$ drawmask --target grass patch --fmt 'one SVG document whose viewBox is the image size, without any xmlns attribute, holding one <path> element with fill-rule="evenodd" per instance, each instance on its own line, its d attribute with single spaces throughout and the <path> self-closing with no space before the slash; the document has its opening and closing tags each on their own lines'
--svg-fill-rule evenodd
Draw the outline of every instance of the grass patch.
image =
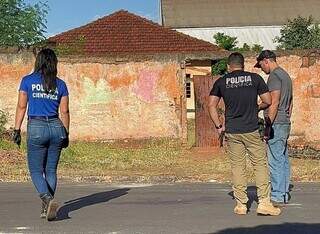
<svg viewBox="0 0 320 234">
<path fill-rule="evenodd" d="M 155 142 L 151 142 L 140 148 L 130 148 L 126 146 L 115 146 L 111 144 L 102 143 L 74 142 L 67 150 L 63 151 L 61 159 L 61 166 L 70 169 L 93 171 L 99 174 L 104 174 L 109 172 L 107 171 L 134 171 L 136 172 L 149 170 L 162 171 L 171 166 L 181 153 L 181 148 L 177 143 L 167 140 L 168 141 Z"/>
<path fill-rule="evenodd" d="M 195 137 L 195 119 L 188 119 L 187 122 L 187 144 L 189 148 L 194 147 L 195 145 L 196 140 Z"/>
<path fill-rule="evenodd" d="M 118 143 L 82 142 L 72 142 L 69 148 L 62 151 L 59 167 L 59 174 L 63 177 L 69 178 L 73 177 L 80 178 L 90 177 L 119 176 L 127 175 L 132 176 L 145 176 L 164 175 L 173 169 L 180 157 L 182 150 L 181 144 L 177 141 L 165 139 L 159 140 L 150 140 L 140 145 L 136 142 L 122 143 Z M 26 159 L 26 151 L 25 142 L 19 150 L 12 142 L 6 140 L 0 140 L 0 162 L 3 166 L 0 170 L 0 177 L 2 181 L 21 181 L 25 180 L 27 176 Z"/>
<path fill-rule="evenodd" d="M 186 147 L 176 140 L 168 139 L 130 140 L 111 142 L 72 142 L 68 148 L 62 151 L 58 172 L 59 177 L 66 180 L 77 181 L 132 182 L 175 182 L 179 181 L 198 182 L 206 182 L 210 181 L 229 182 L 231 179 L 231 172 L 229 160 L 222 150 L 199 151 L 199 149 L 193 148 L 195 142 L 194 131 L 194 121 L 188 120 L 188 142 Z M 26 160 L 26 145 L 24 141 L 20 149 L 10 141 L 5 139 L 0 139 L 0 162 L 2 166 L 0 169 L 0 181 L 25 181 L 30 180 Z M 290 158 L 292 167 L 292 177 L 293 181 L 320 181 L 320 160 L 307 158 L 301 159 L 298 155 L 294 155 L 298 158 Z M 248 161 L 248 171 L 247 173 L 248 181 L 253 181 L 254 177 L 252 167 Z"/>
</svg>

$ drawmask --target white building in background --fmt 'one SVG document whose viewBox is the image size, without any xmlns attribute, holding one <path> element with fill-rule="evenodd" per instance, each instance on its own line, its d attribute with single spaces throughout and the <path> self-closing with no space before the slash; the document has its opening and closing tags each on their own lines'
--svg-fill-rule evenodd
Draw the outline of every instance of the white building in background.
<svg viewBox="0 0 320 234">
<path fill-rule="evenodd" d="M 215 42 L 213 35 L 219 32 L 225 33 L 227 36 L 237 37 L 237 42 L 238 42 L 237 46 L 241 47 L 245 43 L 251 46 L 255 44 L 258 44 L 264 47 L 262 48 L 274 50 L 276 49 L 276 45 L 273 41 L 273 38 L 280 35 L 281 26 L 248 26 L 246 27 L 228 27 L 200 28 L 185 28 L 177 29 L 177 31 L 181 32 L 200 39 L 210 42 L 214 44 Z"/>
<path fill-rule="evenodd" d="M 237 37 L 240 48 L 245 42 L 249 45 L 257 44 L 261 45 L 266 49 L 276 49 L 275 37 L 280 35 L 280 29 L 286 23 L 288 19 L 292 19 L 298 16 L 307 17 L 311 15 L 320 22 L 320 0 L 160 0 L 160 18 L 162 25 L 197 38 L 213 43 L 215 43 L 213 36 L 218 32 L 222 32 L 228 35 Z"/>
<path fill-rule="evenodd" d="M 221 32 L 231 36 L 237 37 L 238 45 L 240 47 L 245 43 L 251 46 L 254 44 L 259 44 L 265 49 L 276 49 L 275 37 L 280 35 L 280 29 L 288 20 L 299 16 L 306 17 L 313 16 L 316 21 L 320 22 L 320 0 L 160 0 L 160 23 L 164 26 L 178 31 L 196 38 L 215 43 L 213 36 L 218 32 Z M 187 100 L 188 118 L 195 118 L 195 101 L 193 85 L 193 75 L 210 75 L 212 60 L 203 60 L 201 61 L 188 61 L 188 65 L 186 68 L 186 94 Z"/>
</svg>

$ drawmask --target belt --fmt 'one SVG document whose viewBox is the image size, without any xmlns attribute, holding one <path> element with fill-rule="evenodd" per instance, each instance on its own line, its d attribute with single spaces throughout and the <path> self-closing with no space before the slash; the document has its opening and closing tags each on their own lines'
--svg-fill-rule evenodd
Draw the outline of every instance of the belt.
<svg viewBox="0 0 320 234">
<path fill-rule="evenodd" d="M 32 119 L 39 120 L 43 120 L 56 119 L 60 116 L 57 115 L 53 115 L 55 116 L 28 116 L 29 121 L 30 120 Z"/>
</svg>

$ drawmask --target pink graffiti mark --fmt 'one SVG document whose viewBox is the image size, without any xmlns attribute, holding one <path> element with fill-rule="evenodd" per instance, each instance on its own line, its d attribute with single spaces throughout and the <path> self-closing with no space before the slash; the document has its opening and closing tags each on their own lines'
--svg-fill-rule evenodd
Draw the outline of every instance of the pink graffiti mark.
<svg viewBox="0 0 320 234">
<path fill-rule="evenodd" d="M 139 74 L 139 78 L 137 81 L 136 85 L 133 89 L 133 92 L 143 100 L 147 102 L 152 102 L 154 99 L 155 95 L 154 93 L 156 82 L 159 76 L 157 72 L 153 71 L 143 71 Z"/>
</svg>

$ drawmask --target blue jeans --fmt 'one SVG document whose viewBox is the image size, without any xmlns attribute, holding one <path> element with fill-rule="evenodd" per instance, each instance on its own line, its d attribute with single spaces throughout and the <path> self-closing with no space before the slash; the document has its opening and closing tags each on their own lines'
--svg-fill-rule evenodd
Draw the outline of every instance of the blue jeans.
<svg viewBox="0 0 320 234">
<path fill-rule="evenodd" d="M 40 196 L 44 194 L 51 194 L 53 197 L 56 189 L 57 179 L 57 168 L 62 148 L 62 141 L 66 138 L 66 134 L 65 130 L 61 121 L 57 117 L 57 119 L 42 120 L 32 119 L 28 121 L 27 132 L 27 154 L 29 171 L 34 185 Z"/>
<path fill-rule="evenodd" d="M 291 126 L 290 124 L 278 124 L 276 123 L 272 125 L 271 136 L 268 142 L 268 149 L 267 151 L 270 171 L 271 181 L 271 200 L 278 202 L 286 202 L 288 199 L 289 188 L 290 178 L 290 165 L 288 156 L 288 152 L 287 141 L 289 137 Z"/>
</svg>

